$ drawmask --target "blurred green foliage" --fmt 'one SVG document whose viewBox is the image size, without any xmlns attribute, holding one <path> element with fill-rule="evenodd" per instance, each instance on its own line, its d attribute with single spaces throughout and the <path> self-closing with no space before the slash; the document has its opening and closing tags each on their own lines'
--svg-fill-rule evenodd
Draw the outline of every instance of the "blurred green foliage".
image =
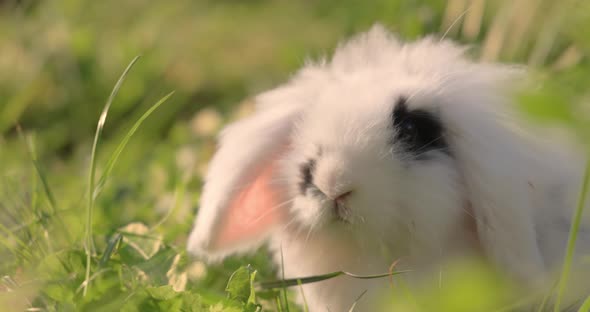
<svg viewBox="0 0 590 312">
<path fill-rule="evenodd" d="M 42 153 L 66 155 L 91 135 L 104 100 L 122 67 L 135 55 L 143 55 L 142 63 L 128 79 L 111 112 L 107 134 L 129 125 L 159 97 L 173 89 L 177 91 L 176 100 L 160 110 L 158 118 L 143 129 L 144 135 L 162 137 L 179 118 L 190 116 L 201 108 L 212 105 L 225 112 L 241 99 L 284 79 L 309 56 L 328 53 L 338 40 L 379 20 L 396 22 L 400 32 L 413 37 L 437 30 L 444 1 L 432 1 L 417 8 L 413 1 L 376 1 L 371 6 L 351 1 L 334 6 L 326 2 L 220 1 L 182 1 L 155 3 L 148 1 L 101 2 L 83 1 L 41 1 L 27 4 L 7 2 L 0 16 L 1 42 L 0 72 L 11 73 L 0 78 L 0 98 L 4 99 L 0 121 L 0 133 L 11 133 L 18 121 L 24 128 L 37 130 L 43 143 Z"/>
<path fill-rule="evenodd" d="M 521 96 L 519 105 L 539 121 L 569 125 L 585 141 L 589 133 L 590 29 L 590 1 L 525 0 L 521 1 L 405 0 L 343 1 L 200 1 L 180 0 L 176 1 L 0 0 L 0 260 L 0 306 L 18 310 L 37 307 L 45 311 L 111 310 L 138 311 L 230 311 L 255 310 L 261 302 L 266 309 L 278 309 L 285 305 L 277 291 L 251 292 L 251 277 L 263 280 L 274 279 L 274 269 L 263 251 L 244 258 L 232 258 L 214 267 L 191 261 L 183 250 L 198 201 L 202 173 L 215 145 L 215 134 L 222 124 L 248 110 L 247 98 L 286 80 L 306 59 L 328 55 L 339 41 L 379 21 L 407 40 L 430 34 L 445 35 L 460 42 L 474 44 L 472 53 L 476 58 L 531 64 L 531 72 L 542 83 Z M 93 256 L 89 295 L 82 296 L 81 290 L 85 281 L 84 214 L 91 143 L 101 109 L 121 72 L 135 55 L 143 55 L 125 81 L 110 110 L 97 156 L 99 174 L 133 124 L 159 99 L 174 89 L 177 93 L 148 117 L 126 147 L 96 202 L 93 225 L 97 254 Z M 402 311 L 487 311 L 508 300 L 505 281 L 498 281 L 481 267 L 467 267 L 451 277 L 444 291 L 428 290 L 411 300 L 394 295 L 392 305 Z M 235 278 L 226 286 L 233 271 Z"/>
</svg>

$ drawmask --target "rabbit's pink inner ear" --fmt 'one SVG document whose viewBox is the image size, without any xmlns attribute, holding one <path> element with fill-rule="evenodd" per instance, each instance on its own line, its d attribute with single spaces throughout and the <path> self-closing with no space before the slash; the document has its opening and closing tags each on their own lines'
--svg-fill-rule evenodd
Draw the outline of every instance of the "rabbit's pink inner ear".
<svg viewBox="0 0 590 312">
<path fill-rule="evenodd" d="M 228 208 L 223 220 L 221 220 L 219 234 L 213 244 L 217 248 L 221 248 L 248 241 L 256 240 L 261 238 L 266 234 L 275 226 L 281 223 L 285 215 L 283 206 L 281 208 L 281 195 L 285 193 L 280 190 L 280 186 L 272 181 L 273 175 L 273 166 L 272 164 L 265 167 L 254 180 L 251 184 L 247 185 L 243 190 L 237 192 L 237 195 Z"/>
</svg>

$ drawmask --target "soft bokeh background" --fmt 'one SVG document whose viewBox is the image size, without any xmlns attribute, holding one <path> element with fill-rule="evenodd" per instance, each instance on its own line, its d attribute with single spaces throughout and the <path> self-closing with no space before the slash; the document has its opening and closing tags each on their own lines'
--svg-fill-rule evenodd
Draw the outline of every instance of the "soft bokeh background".
<svg viewBox="0 0 590 312">
<path fill-rule="evenodd" d="M 540 82 L 519 98 L 518 104 L 539 122 L 565 125 L 583 141 L 588 137 L 590 90 L 590 1 L 527 0 L 509 1 L 476 0 L 276 1 L 235 1 L 59 0 L 52 1 L 4 0 L 0 2 L 0 276 L 0 310 L 28 310 L 32 311 L 129 310 L 237 311 L 254 308 L 239 293 L 249 286 L 247 279 L 235 283 L 236 291 L 224 292 L 230 274 L 245 264 L 258 271 L 256 280 L 273 279 L 273 270 L 264 251 L 250 257 L 230 259 L 216 267 L 190 261 L 183 249 L 198 203 L 202 174 L 213 151 L 217 131 L 226 122 L 251 111 L 250 96 L 285 81 L 307 59 L 329 54 L 339 41 L 380 21 L 404 39 L 415 39 L 427 34 L 441 35 L 473 45 L 472 56 L 487 61 L 499 60 L 531 65 L 531 73 Z M 400 310 L 431 311 L 434 305 L 441 311 L 488 311 L 508 303 L 505 285 L 475 265 L 472 274 L 458 273 L 448 293 L 420 294 L 417 299 L 396 301 Z M 87 278 L 84 239 L 92 142 L 99 116 L 116 81 L 130 61 L 137 55 L 142 56 L 127 76 L 110 109 L 96 154 L 97 180 L 120 142 L 145 111 L 173 89 L 176 93 L 146 119 L 121 154 L 103 189 L 97 195 L 93 213 L 92 236 L 97 249 L 91 258 L 91 270 Z M 293 304 L 277 303 L 277 292 L 258 292 L 258 302 L 270 309 L 297 309 Z M 84 281 L 90 279 L 88 291 L 84 296 Z"/>
</svg>

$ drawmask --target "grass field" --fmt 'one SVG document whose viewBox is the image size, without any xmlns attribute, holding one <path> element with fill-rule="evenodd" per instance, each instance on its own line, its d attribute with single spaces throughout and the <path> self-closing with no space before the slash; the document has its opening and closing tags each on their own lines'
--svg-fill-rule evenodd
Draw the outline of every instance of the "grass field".
<svg viewBox="0 0 590 312">
<path fill-rule="evenodd" d="M 590 4 L 587 0 L 453 1 L 432 0 L 318 1 L 174 1 L 0 0 L 0 277 L 0 311 L 256 311 L 261 305 L 268 310 L 297 311 L 298 307 L 283 295 L 283 288 L 252 292 L 251 284 L 276 278 L 264 250 L 250 256 L 230 259 L 212 267 L 188 257 L 184 247 L 198 204 L 203 172 L 215 146 L 215 134 L 225 122 L 247 114 L 251 107 L 248 98 L 285 80 L 307 59 L 329 54 L 339 41 L 379 21 L 407 40 L 430 34 L 442 35 L 472 45 L 475 58 L 528 64 L 539 85 L 518 97 L 519 106 L 536 121 L 565 127 L 587 144 L 590 133 Z M 383 304 L 401 311 L 516 311 L 530 299 L 516 296 L 510 285 L 479 265 L 464 265 L 449 277 L 444 291 L 434 287 L 421 293 L 396 292 Z M 553 310 L 555 299 L 537 310 Z"/>
</svg>

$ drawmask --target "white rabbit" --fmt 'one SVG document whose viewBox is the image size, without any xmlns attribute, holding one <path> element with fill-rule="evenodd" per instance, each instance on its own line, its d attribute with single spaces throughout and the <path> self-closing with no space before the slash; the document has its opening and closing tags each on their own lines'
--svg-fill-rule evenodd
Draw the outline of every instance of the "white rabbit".
<svg viewBox="0 0 590 312">
<path fill-rule="evenodd" d="M 338 47 L 331 60 L 307 64 L 288 83 L 256 97 L 257 112 L 228 126 L 221 135 L 219 148 L 210 164 L 194 229 L 188 241 L 188 251 L 214 261 L 233 253 L 252 251 L 267 241 L 278 268 L 284 256 L 284 276 L 290 278 L 322 274 L 341 270 L 358 274 L 386 273 L 392 262 L 401 259 L 398 267 L 428 274 L 450 259 L 471 255 L 480 255 L 520 282 L 532 284 L 555 268 L 562 258 L 578 188 L 581 168 L 548 147 L 542 148 L 513 127 L 505 114 L 510 98 L 505 87 L 518 80 L 520 69 L 503 65 L 474 63 L 464 57 L 464 49 L 450 42 L 429 38 L 402 44 L 382 27 L 377 26 Z M 388 279 L 361 280 L 341 277 L 302 286 L 310 311 L 347 311 L 363 291 L 387 286 Z M 358 301 L 356 311 L 370 311 L 371 301 L 369 294 Z M 589 245 L 588 231 L 584 229 L 579 243 Z"/>
</svg>

